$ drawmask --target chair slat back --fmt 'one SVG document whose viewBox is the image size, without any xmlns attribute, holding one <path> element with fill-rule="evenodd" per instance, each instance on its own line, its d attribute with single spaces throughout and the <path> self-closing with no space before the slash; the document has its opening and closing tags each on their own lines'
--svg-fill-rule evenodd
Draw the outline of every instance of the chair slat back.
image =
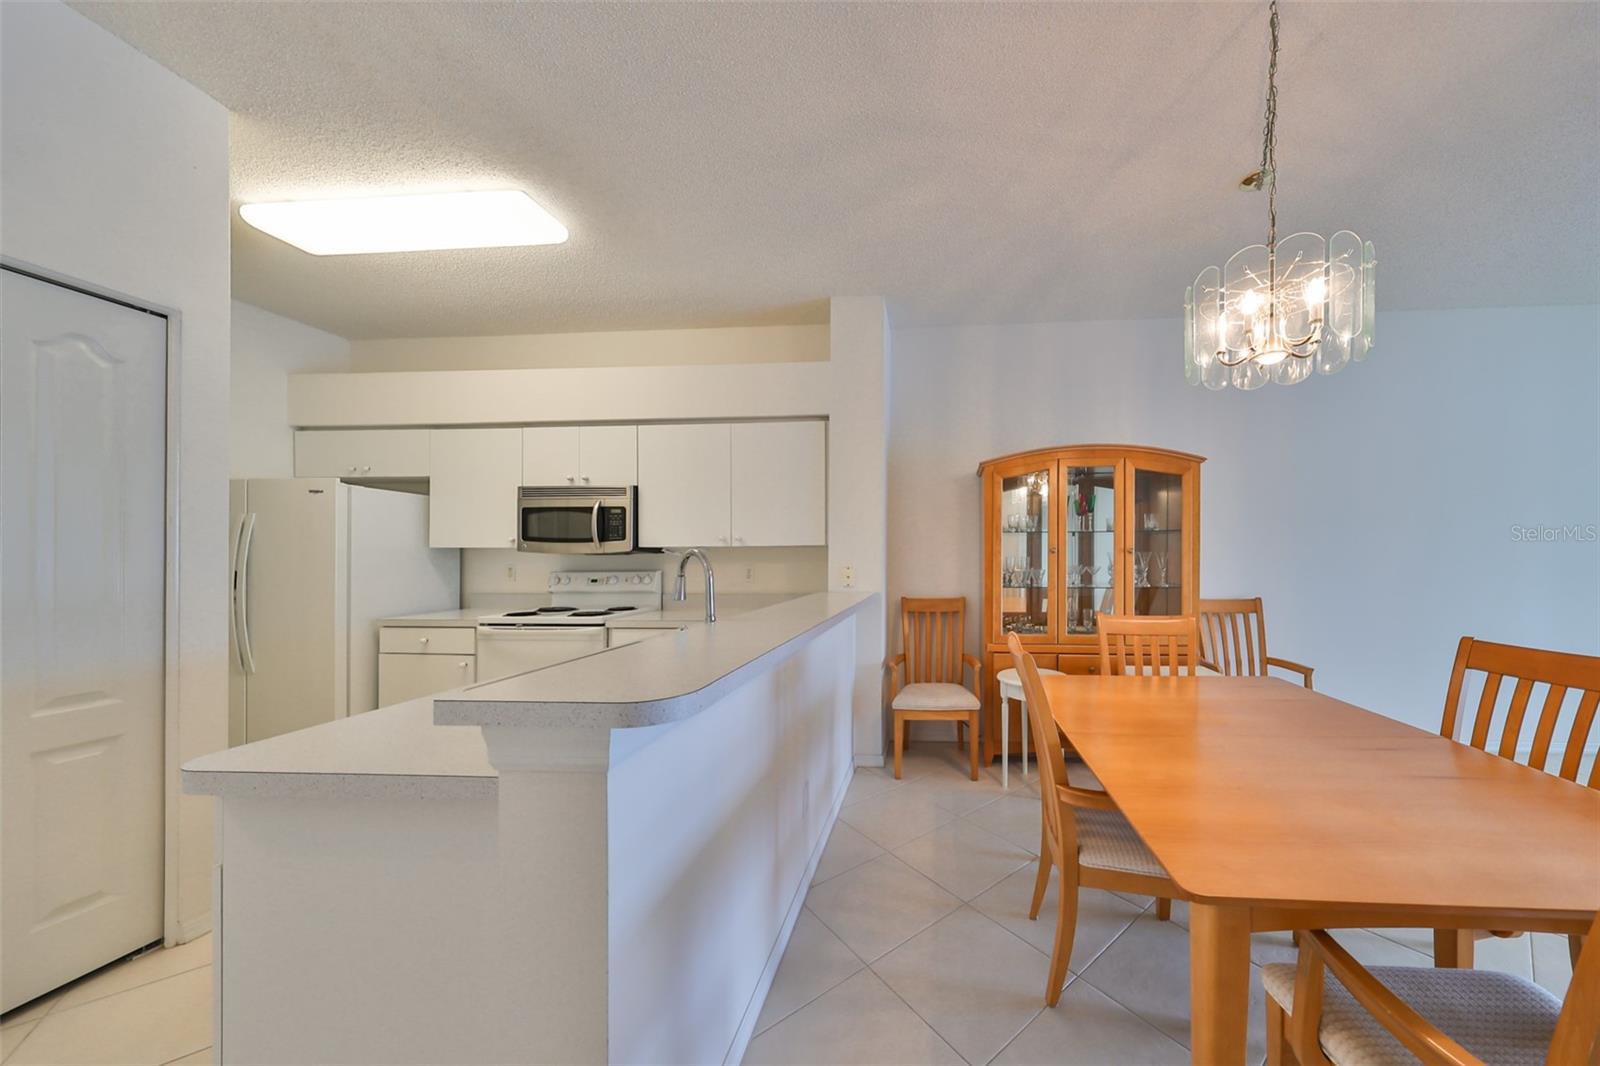
<svg viewBox="0 0 1600 1066">
<path fill-rule="evenodd" d="M 1017 634 L 1008 634 L 1007 643 L 1022 685 L 1025 702 L 1029 711 L 1027 719 L 1035 749 L 1046 834 L 1053 848 L 1061 847 L 1064 829 L 1071 833 L 1075 844 L 1076 824 L 1064 825 L 1063 818 L 1072 818 L 1070 809 L 1063 814 L 1061 802 L 1050 802 L 1056 795 L 1057 786 L 1067 784 L 1063 751 L 1058 730 L 1033 656 L 1026 651 Z"/>
<path fill-rule="evenodd" d="M 1465 742 L 1481 750 L 1490 751 L 1496 711 L 1505 681 L 1512 681 L 1511 692 L 1493 753 L 1516 762 L 1537 686 L 1544 686 L 1533 728 L 1528 765 L 1544 770 L 1565 706 L 1576 692 L 1576 707 L 1565 734 L 1563 755 L 1557 774 L 1577 783 L 1583 751 L 1600 704 L 1600 657 L 1492 643 L 1464 636 L 1460 641 L 1449 684 L 1440 735 Z M 1463 719 L 1463 697 L 1469 672 L 1485 675 L 1482 690 L 1470 719 Z M 1587 787 L 1600 788 L 1600 759 L 1587 778 Z"/>
<path fill-rule="evenodd" d="M 902 601 L 902 650 L 905 655 L 905 683 L 962 683 L 966 601 L 964 597 L 930 598 L 904 597 Z"/>
<path fill-rule="evenodd" d="M 1102 676 L 1118 676 L 1126 674 L 1148 674 L 1160 676 L 1195 675 L 1200 652 L 1200 638 L 1195 618 L 1190 616 L 1166 617 L 1102 616 L 1097 619 L 1099 631 L 1099 665 Z"/>
<path fill-rule="evenodd" d="M 1197 604 L 1197 615 L 1202 647 L 1201 656 L 1220 673 L 1229 676 L 1267 676 L 1267 655 L 1263 605 L 1260 597 L 1249 598 L 1200 599 Z"/>
</svg>

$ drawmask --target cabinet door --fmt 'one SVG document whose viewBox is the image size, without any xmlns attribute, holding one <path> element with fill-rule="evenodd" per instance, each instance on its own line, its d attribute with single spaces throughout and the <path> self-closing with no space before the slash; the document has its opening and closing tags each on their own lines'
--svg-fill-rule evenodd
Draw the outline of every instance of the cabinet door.
<svg viewBox="0 0 1600 1066">
<path fill-rule="evenodd" d="M 585 426 L 580 428 L 580 481 L 598 486 L 626 486 L 636 484 L 638 477 L 638 426 Z"/>
<path fill-rule="evenodd" d="M 458 656 L 387 653 L 379 656 L 378 703 L 381 708 L 418 697 L 431 695 L 471 683 L 475 680 L 474 656 Z"/>
<path fill-rule="evenodd" d="M 429 430 L 302 430 L 295 433 L 295 477 L 388 478 L 421 478 L 429 475 Z"/>
<path fill-rule="evenodd" d="M 734 424 L 731 429 L 731 529 L 733 546 L 769 546 L 820 545 L 826 543 L 826 423 L 817 421 Z"/>
<path fill-rule="evenodd" d="M 724 424 L 651 425 L 638 427 L 639 538 L 641 546 L 658 547 L 727 546 L 730 536 L 730 479 L 731 425 Z"/>
<path fill-rule="evenodd" d="M 989 568 L 988 587 L 997 593 L 990 602 L 989 630 L 999 643 L 1015 632 L 1024 643 L 1047 644 L 1054 642 L 1059 608 L 1055 595 L 1060 576 L 1057 564 L 1055 513 L 1051 500 L 1060 494 L 1055 460 L 1023 458 L 995 468 L 987 483 L 988 556 L 984 564 Z"/>
<path fill-rule="evenodd" d="M 580 474 L 580 427 L 529 427 L 522 430 L 522 479 L 520 484 L 531 486 L 563 486 L 576 483 Z"/>
<path fill-rule="evenodd" d="M 490 548 L 514 547 L 517 539 L 517 491 L 522 482 L 522 430 L 498 429 L 448 429 L 430 431 L 430 543 L 431 547 Z"/>
<path fill-rule="evenodd" d="M 1152 457 L 1128 460 L 1128 491 L 1126 536 L 1127 584 L 1131 614 L 1145 616 L 1166 616 L 1193 614 L 1197 574 L 1195 518 L 1199 515 L 1195 465 Z"/>
</svg>

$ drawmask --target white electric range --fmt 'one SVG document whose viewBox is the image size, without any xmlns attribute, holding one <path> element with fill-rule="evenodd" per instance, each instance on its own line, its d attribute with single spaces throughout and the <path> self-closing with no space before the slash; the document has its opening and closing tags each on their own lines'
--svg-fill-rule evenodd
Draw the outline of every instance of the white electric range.
<svg viewBox="0 0 1600 1066">
<path fill-rule="evenodd" d="M 477 678 L 485 681 L 534 670 L 591 654 L 607 648 L 606 625 L 614 619 L 662 609 L 662 577 L 658 571 L 558 571 L 548 575 L 552 605 L 479 617 L 476 627 Z"/>
</svg>

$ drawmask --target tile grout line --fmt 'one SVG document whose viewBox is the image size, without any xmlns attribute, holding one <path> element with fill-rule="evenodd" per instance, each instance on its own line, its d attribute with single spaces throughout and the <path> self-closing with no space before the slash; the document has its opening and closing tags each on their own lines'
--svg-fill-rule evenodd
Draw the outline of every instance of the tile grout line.
<svg viewBox="0 0 1600 1066">
<path fill-rule="evenodd" d="M 132 992 L 169 979 L 181 976 L 211 966 L 212 962 L 209 959 L 203 963 L 112 992 L 75 1003 L 70 1006 L 59 1008 L 62 1014 L 67 1014 L 86 1006 L 120 995 Z M 55 1016 L 62 995 L 40 1019 L 50 1016 Z"/>
<path fill-rule="evenodd" d="M 751 1042 L 764 1033 L 769 1031 L 782 1022 L 793 1016 L 847 981 L 860 974 L 864 970 L 870 969 L 870 965 L 819 916 L 802 903 L 802 910 L 808 913 L 844 946 L 860 964 L 859 968 L 824 989 L 816 995 L 770 1023 L 764 1028 L 752 1033 Z M 780 969 L 783 962 L 780 958 Z"/>
<path fill-rule="evenodd" d="M 210 1042 L 204 1046 L 191 1050 L 166 1061 L 162 1066 L 171 1066 L 171 1064 L 198 1053 L 207 1050 L 213 1046 Z"/>
<path fill-rule="evenodd" d="M 898 992 L 887 978 L 877 972 L 873 964 L 868 964 L 868 969 L 872 970 L 875 976 L 889 988 L 907 1007 L 914 1014 L 920 1019 L 948 1046 L 964 1061 L 969 1063 L 972 1066 L 982 1066 L 991 1061 L 995 1056 L 986 1059 L 984 1064 L 974 1064 L 964 1055 L 954 1048 L 954 1045 L 949 1041 L 932 1021 L 924 1016 L 910 1003 L 902 996 Z M 930 925 L 915 935 L 919 935 L 936 925 L 958 914 L 964 908 L 971 909 L 974 913 L 996 925 L 1000 924 L 995 922 L 986 915 L 974 908 L 970 908 L 967 904 L 963 904 L 963 907 L 951 912 Z M 1001 1049 L 1002 1052 L 1005 1046 L 1009 1046 L 1010 1042 L 1014 1040 L 1018 1034 L 1037 1018 L 1041 1008 L 1036 1010 L 1029 1015 L 1027 1020 L 1006 1042 Z M 891 949 L 891 952 L 886 952 L 880 959 L 885 958 L 900 946 L 903 946 L 904 942 L 900 945 L 895 949 Z M 1004 930 L 1009 934 L 1010 930 Z M 1030 943 L 1029 948 L 1033 947 Z M 996 1052 L 997 1056 L 1000 1052 Z M 1035 952 L 1038 949 L 1034 948 Z"/>
</svg>

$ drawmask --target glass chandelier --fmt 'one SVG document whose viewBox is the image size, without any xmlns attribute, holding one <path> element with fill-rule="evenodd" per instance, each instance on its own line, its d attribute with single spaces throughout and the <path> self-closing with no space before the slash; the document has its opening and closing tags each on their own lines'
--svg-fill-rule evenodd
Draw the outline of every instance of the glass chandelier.
<svg viewBox="0 0 1600 1066">
<path fill-rule="evenodd" d="M 1185 377 L 1214 391 L 1229 386 L 1250 390 L 1272 381 L 1285 386 L 1303 381 L 1314 371 L 1333 375 L 1353 360 L 1363 361 L 1373 345 L 1375 269 L 1374 246 L 1346 229 L 1326 240 L 1317 233 L 1300 232 L 1278 241 L 1275 198 L 1277 93 L 1276 80 L 1279 46 L 1278 0 L 1270 4 L 1270 59 L 1261 168 L 1241 181 L 1242 187 L 1268 191 L 1268 233 L 1266 243 L 1241 248 L 1220 271 L 1215 265 L 1203 268 L 1185 295 Z"/>
</svg>

